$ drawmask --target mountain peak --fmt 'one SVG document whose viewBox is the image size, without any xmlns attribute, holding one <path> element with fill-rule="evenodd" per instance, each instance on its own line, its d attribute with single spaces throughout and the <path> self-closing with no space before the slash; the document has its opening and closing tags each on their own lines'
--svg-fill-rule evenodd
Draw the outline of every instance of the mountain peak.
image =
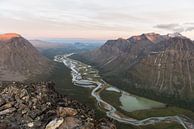
<svg viewBox="0 0 194 129">
<path fill-rule="evenodd" d="M 135 42 L 139 41 L 150 40 L 148 41 L 155 43 L 153 42 L 158 42 L 164 39 L 165 39 L 165 37 L 159 34 L 155 33 L 145 33 L 140 35 L 134 36 L 133 35 L 130 39 L 129 37 L 129 40 Z"/>
<path fill-rule="evenodd" d="M 50 71 L 49 69 L 48 73 L 46 68 L 47 66 L 50 70 L 52 68 L 52 62 L 51 62 L 46 58 L 39 53 L 39 52 L 29 41 L 22 37 L 18 34 L 12 33 L 7 33 L 9 34 L 4 34 L 0 35 L 0 74 L 0 80 L 9 81 L 23 81 L 32 77 L 34 77 L 34 79 L 37 75 L 41 75 L 44 73 L 48 74 Z"/>
<path fill-rule="evenodd" d="M 122 38 L 118 38 L 117 41 L 126 41 L 126 39 Z"/>
<path fill-rule="evenodd" d="M 127 40 L 130 42 L 122 43 L 116 41 L 112 41 L 110 45 L 105 45 L 95 51 L 81 54 L 81 60 L 83 61 L 84 59 L 91 64 L 95 64 L 101 71 L 99 71 L 109 79 L 117 78 L 118 83 L 131 86 L 128 89 L 133 91 L 133 87 L 135 90 L 137 87 L 137 92 L 146 90 L 151 91 L 151 93 L 155 93 L 155 95 L 160 97 L 164 95 L 164 99 L 167 96 L 172 99 L 172 103 L 176 99 L 180 98 L 180 100 L 187 100 L 194 99 L 194 81 L 192 80 L 194 77 L 193 71 L 194 67 L 193 63 L 194 55 L 194 43 L 190 39 L 185 37 L 178 33 L 166 35 L 161 35 L 153 33 L 144 34 L 133 36 Z M 148 91 L 148 95 L 151 94 Z M 79 60 L 80 57 L 76 58 Z"/>
<path fill-rule="evenodd" d="M 16 33 L 7 33 L 5 34 L 0 34 L 0 40 L 7 40 L 18 37 L 20 37 L 22 36 Z"/>
<path fill-rule="evenodd" d="M 141 35 L 150 36 L 155 36 L 160 34 L 158 34 L 153 32 L 151 33 L 144 33 Z"/>
<path fill-rule="evenodd" d="M 142 35 L 144 36 L 149 40 L 152 42 L 155 42 L 160 36 L 161 38 L 161 35 L 154 33 L 146 33 Z"/>
<path fill-rule="evenodd" d="M 168 37 L 174 38 L 174 37 L 187 38 L 181 34 L 177 32 L 175 33 L 167 34 Z"/>
</svg>

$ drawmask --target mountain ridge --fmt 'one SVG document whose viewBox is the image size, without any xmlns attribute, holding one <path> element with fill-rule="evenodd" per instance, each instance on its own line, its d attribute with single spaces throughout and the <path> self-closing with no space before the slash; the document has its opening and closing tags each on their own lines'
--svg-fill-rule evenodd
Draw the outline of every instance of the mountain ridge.
<svg viewBox="0 0 194 129">
<path fill-rule="evenodd" d="M 128 39 L 122 39 L 122 43 L 119 39 L 115 40 L 108 41 L 100 48 L 90 52 L 72 56 L 73 60 L 74 59 L 80 60 L 93 65 L 98 69 L 105 80 L 108 81 L 122 89 L 132 92 L 136 93 L 141 96 L 145 96 L 156 99 L 157 97 L 160 101 L 163 98 L 168 98 L 171 103 L 176 103 L 183 100 L 189 101 L 194 99 L 193 93 L 194 83 L 192 79 L 194 76 L 194 66 L 191 64 L 194 64 L 194 44 L 192 40 L 181 35 L 174 36 L 154 34 L 144 34 L 137 36 L 133 36 Z M 151 35 L 151 39 L 146 37 Z M 165 101 L 168 99 L 163 99 Z"/>
<path fill-rule="evenodd" d="M 4 34 L 0 34 L 0 40 L 8 40 L 14 38 L 20 37 L 22 36 L 16 33 L 6 33 Z"/>
<path fill-rule="evenodd" d="M 4 34 L 0 35 L 0 76 L 1 80 L 12 81 L 23 81 L 27 79 L 43 73 L 48 73 L 46 67 L 48 67 L 48 71 L 52 70 L 53 65 L 51 61 L 45 57 L 41 55 L 35 47 L 27 40 L 20 35 L 15 33 L 6 33 L 8 34 Z"/>
</svg>

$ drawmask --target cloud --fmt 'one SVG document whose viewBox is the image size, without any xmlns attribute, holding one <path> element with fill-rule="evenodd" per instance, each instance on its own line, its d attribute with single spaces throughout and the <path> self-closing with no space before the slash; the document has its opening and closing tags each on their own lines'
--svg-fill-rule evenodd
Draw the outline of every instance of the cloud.
<svg viewBox="0 0 194 129">
<path fill-rule="evenodd" d="M 160 24 L 153 27 L 156 28 L 170 31 L 182 33 L 182 32 L 186 32 L 193 31 L 194 29 L 194 23 L 185 23 L 181 24 Z"/>
<path fill-rule="evenodd" d="M 184 23 L 184 25 L 194 25 L 194 22 L 186 22 L 188 23 Z"/>
<path fill-rule="evenodd" d="M 157 3 L 153 0 L 148 1 L 142 0 L 133 1 L 127 0 L 59 0 L 35 0 L 31 1 L 25 0 L 0 0 L 0 19 L 1 31 L 8 31 L 16 32 L 18 31 L 25 34 L 32 34 L 36 35 L 45 36 L 46 34 L 63 36 L 70 35 L 70 37 L 74 37 L 75 33 L 81 36 L 85 31 L 87 36 L 106 37 L 103 35 L 109 35 L 110 38 L 113 35 L 123 37 L 127 35 L 131 35 L 149 32 L 153 32 L 153 26 L 158 25 L 154 27 L 159 29 L 154 29 L 154 31 L 164 33 L 164 30 L 170 30 L 176 32 L 192 31 L 194 26 L 194 16 L 193 0 L 187 0 L 186 2 L 183 0 L 176 0 L 168 1 L 170 0 L 157 1 Z M 163 24 L 157 25 L 158 23 L 169 23 L 169 21 L 172 23 L 185 23 L 183 24 Z M 71 35 L 68 33 L 72 31 L 74 32 Z M 175 8 L 174 4 L 175 1 L 177 3 Z"/>
<path fill-rule="evenodd" d="M 186 32 L 194 30 L 194 27 L 189 27 L 185 29 Z"/>
</svg>

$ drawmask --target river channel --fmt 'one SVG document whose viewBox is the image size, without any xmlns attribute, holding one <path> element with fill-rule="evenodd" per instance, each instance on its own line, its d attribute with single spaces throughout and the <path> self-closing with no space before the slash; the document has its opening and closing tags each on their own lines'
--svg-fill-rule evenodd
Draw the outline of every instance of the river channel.
<svg viewBox="0 0 194 129">
<path fill-rule="evenodd" d="M 91 96 L 93 96 L 96 100 L 98 107 L 105 111 L 107 116 L 119 122 L 136 126 L 140 126 L 159 123 L 160 122 L 176 122 L 180 124 L 186 129 L 193 129 L 194 127 L 194 126 L 190 119 L 186 117 L 182 116 L 175 116 L 155 117 L 150 117 L 142 120 L 138 120 L 130 117 L 124 114 L 117 109 L 119 108 L 126 112 L 131 112 L 139 110 L 146 110 L 154 108 L 158 108 L 165 107 L 165 104 L 148 99 L 142 97 L 136 96 L 124 91 L 117 88 L 109 84 L 102 79 L 99 74 L 97 70 L 93 68 L 89 65 L 83 63 L 79 61 L 67 58 L 73 54 L 68 54 L 66 55 L 61 55 L 55 56 L 55 61 L 64 63 L 64 65 L 70 69 L 71 69 L 72 81 L 73 82 L 75 86 L 92 89 L 91 92 Z M 114 94 L 118 94 L 119 98 L 115 98 L 120 102 L 120 105 L 116 106 L 114 106 L 101 97 L 101 92 L 105 93 Z M 112 101 L 114 101 L 115 97 L 114 97 Z"/>
</svg>

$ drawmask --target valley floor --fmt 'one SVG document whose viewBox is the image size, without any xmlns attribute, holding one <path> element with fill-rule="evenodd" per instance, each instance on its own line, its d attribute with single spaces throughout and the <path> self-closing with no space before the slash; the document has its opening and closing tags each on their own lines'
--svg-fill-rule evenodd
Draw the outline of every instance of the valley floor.
<svg viewBox="0 0 194 129">
<path fill-rule="evenodd" d="M 53 72 L 52 76 L 46 79 L 49 80 L 53 80 L 56 84 L 55 88 L 57 92 L 63 95 L 66 95 L 77 100 L 82 103 L 83 103 L 96 110 L 96 118 L 101 118 L 106 116 L 106 114 L 104 110 L 100 109 L 96 103 L 96 99 L 91 96 L 92 89 L 84 88 L 76 86 L 72 83 L 71 70 L 69 69 L 61 63 L 58 63 L 56 68 Z M 166 108 L 161 108 L 155 109 L 145 110 L 130 112 L 126 112 L 121 109 L 117 108 L 117 110 L 133 118 L 138 119 L 143 119 L 148 117 L 157 116 L 161 116 L 176 115 L 183 114 L 188 116 L 193 119 L 194 113 L 190 111 L 175 107 L 170 107 Z M 115 121 L 118 128 L 119 129 L 165 129 L 184 129 L 183 126 L 178 124 L 174 122 L 161 122 L 157 124 L 142 126 L 135 126 L 127 124 L 122 123 Z M 110 94 L 106 94 L 103 92 L 100 93 L 101 97 L 109 103 L 116 107 L 121 104 L 119 101 L 111 101 L 113 100 L 117 100 L 113 98 L 118 95 L 115 95 L 111 96 Z"/>
<path fill-rule="evenodd" d="M 144 118 L 156 116 L 156 117 L 163 116 L 181 115 L 186 115 L 193 119 L 193 115 L 194 113 L 188 110 L 183 109 L 175 107 L 170 107 L 166 108 L 162 108 L 146 110 L 137 111 L 133 112 L 128 112 L 130 113 L 124 112 L 124 113 L 134 118 L 139 119 L 144 119 Z M 154 129 L 156 128 L 157 129 L 157 128 L 159 129 L 163 127 L 171 129 L 178 128 L 176 129 L 180 128 L 184 128 L 182 126 L 173 122 L 168 121 L 170 122 L 164 123 L 162 122 L 157 124 L 151 125 L 141 126 L 141 128 L 145 128 L 150 127 Z M 106 100 L 107 102 L 112 104 L 115 103 L 114 98 L 109 96 L 110 95 L 104 94 L 103 96 L 103 93 L 101 97 L 103 98 L 104 95 L 104 98 L 109 98 L 111 100 L 107 101 L 107 99 Z M 119 127 L 123 129 L 126 128 L 126 129 L 129 128 L 129 124 L 128 127 L 123 124 L 120 124 L 119 122 Z M 119 103 L 117 103 L 116 101 L 115 108 L 117 105 L 117 108 Z M 132 127 L 135 128 L 137 127 Z"/>
</svg>

